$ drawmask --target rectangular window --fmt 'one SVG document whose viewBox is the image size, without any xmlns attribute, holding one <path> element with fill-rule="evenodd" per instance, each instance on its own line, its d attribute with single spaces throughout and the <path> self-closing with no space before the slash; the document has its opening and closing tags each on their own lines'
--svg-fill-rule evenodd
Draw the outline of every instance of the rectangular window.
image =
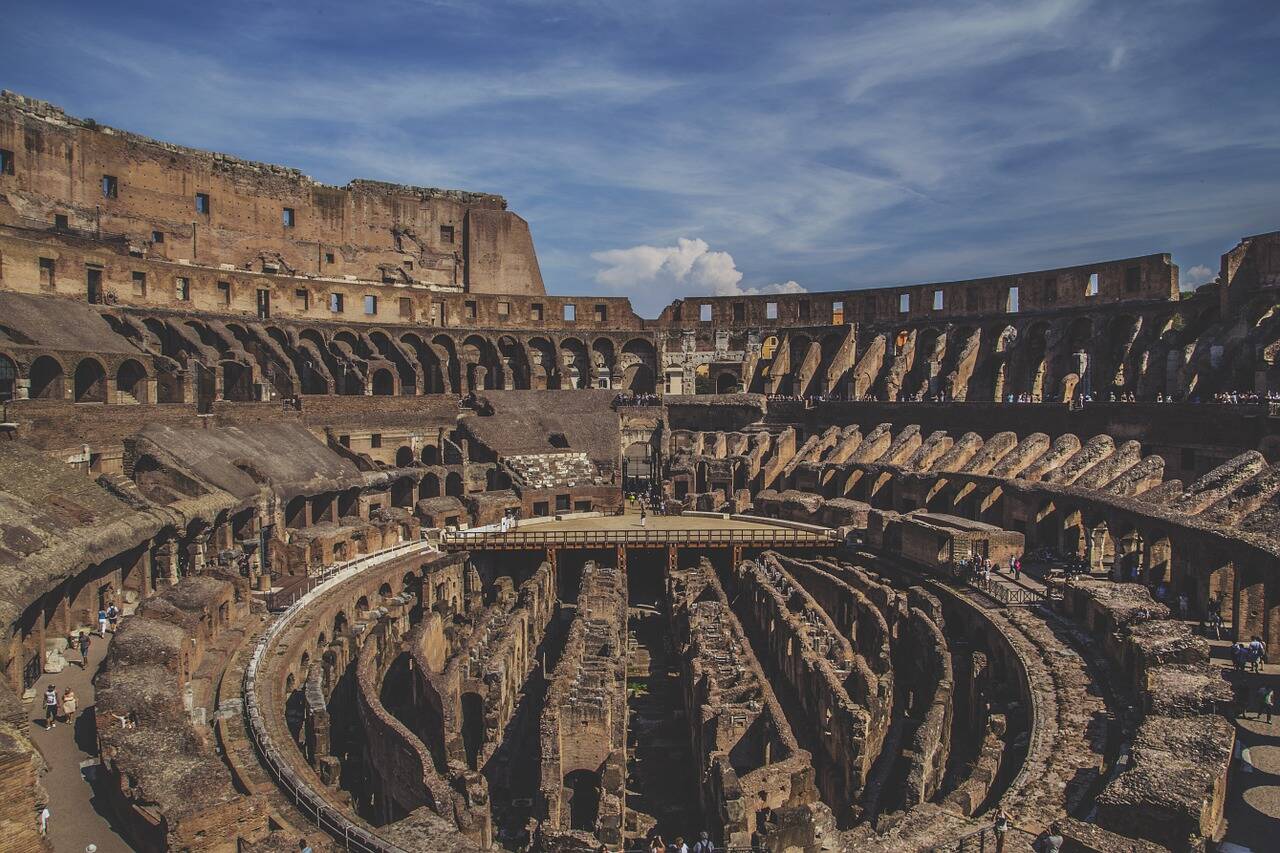
<svg viewBox="0 0 1280 853">
<path fill-rule="evenodd" d="M 412 260 L 404 260 L 401 265 L 407 270 L 412 271 L 414 267 L 414 264 Z"/>
<path fill-rule="evenodd" d="M 1043 291 L 1045 304 L 1052 304 L 1056 303 L 1058 294 L 1058 286 L 1056 277 L 1047 277 L 1044 282 L 1044 287 Z"/>
<path fill-rule="evenodd" d="M 325 255 L 325 264 L 331 264 L 335 263 L 335 255 L 331 252 L 327 252 Z"/>
<path fill-rule="evenodd" d="M 944 291 L 940 289 L 933 291 L 933 311 L 942 310 L 944 306 Z"/>
<path fill-rule="evenodd" d="M 55 229 L 59 231 L 65 231 L 69 230 L 69 222 L 68 215 L 64 214 L 55 214 Z"/>
<path fill-rule="evenodd" d="M 399 317 L 407 319 L 412 319 L 413 315 L 413 303 L 411 297 L 400 297 L 398 301 L 399 303 Z"/>
<path fill-rule="evenodd" d="M 712 319 L 712 305 L 703 303 L 699 307 L 699 318 L 701 322 L 710 322 Z"/>
<path fill-rule="evenodd" d="M 607 309 L 605 305 L 601 304 L 598 304 L 593 307 L 593 314 L 595 322 L 600 323 L 607 322 Z"/>
<path fill-rule="evenodd" d="M 15 157 L 12 151 L 5 149 L 0 149 L 0 174 L 13 175 L 15 170 Z"/>
<path fill-rule="evenodd" d="M 1019 289 L 1016 285 L 1008 288 L 1006 296 L 1006 313 L 1017 313 L 1019 310 Z"/>
<path fill-rule="evenodd" d="M 809 301 L 805 300 L 798 303 L 798 317 L 800 322 L 809 322 L 811 318 L 811 305 Z"/>
<path fill-rule="evenodd" d="M 1089 275 L 1086 292 L 1086 296 L 1091 297 L 1099 295 L 1099 277 L 1098 273 L 1092 273 Z"/>
<path fill-rule="evenodd" d="M 1128 293 L 1135 293 L 1139 292 L 1141 285 L 1141 267 L 1126 267 L 1125 274 L 1125 291 Z"/>
<path fill-rule="evenodd" d="M 778 304 L 775 302 L 766 302 L 766 319 L 771 320 L 776 320 L 778 317 Z"/>
<path fill-rule="evenodd" d="M 331 313 L 344 313 L 344 295 L 341 293 L 330 293 L 329 300 L 329 309 Z"/>
<path fill-rule="evenodd" d="M 431 325 L 438 325 L 442 327 L 447 326 L 447 304 L 442 301 L 435 301 L 432 303 L 431 316 Z"/>
<path fill-rule="evenodd" d="M 53 289 L 55 285 L 55 263 L 54 259 L 41 257 L 38 261 L 40 285 L 42 289 Z"/>
<path fill-rule="evenodd" d="M 450 225 L 442 225 L 439 230 L 441 243 L 453 243 L 455 238 L 455 233 L 454 226 Z"/>
<path fill-rule="evenodd" d="M 285 207 L 282 211 L 282 222 L 284 227 L 295 227 L 295 211 L 293 208 Z"/>
<path fill-rule="evenodd" d="M 376 295 L 364 295 L 364 314 L 372 316 L 377 314 L 378 306 L 378 300 Z"/>
<path fill-rule="evenodd" d="M 831 325 L 842 325 L 844 322 L 844 305 L 843 301 L 838 300 L 832 302 L 831 315 Z"/>
<path fill-rule="evenodd" d="M 155 244 L 163 244 L 165 241 L 165 237 L 164 232 L 160 231 L 152 231 L 152 242 Z"/>
<path fill-rule="evenodd" d="M 473 300 L 467 300 L 464 304 L 466 319 L 473 320 L 477 319 L 477 302 Z"/>
<path fill-rule="evenodd" d="M 543 305 L 539 303 L 533 303 L 530 308 L 531 321 L 539 322 L 543 320 Z"/>
<path fill-rule="evenodd" d="M 497 304 L 497 315 L 501 318 L 507 318 L 510 314 L 510 303 L 505 301 L 499 301 Z"/>
<path fill-rule="evenodd" d="M 561 494 L 556 496 L 556 512 L 567 512 L 570 507 L 570 494 Z"/>
<path fill-rule="evenodd" d="M 899 313 L 909 313 L 910 309 L 910 293 L 903 293 L 899 295 Z"/>
<path fill-rule="evenodd" d="M 132 294 L 135 296 L 146 296 L 146 272 L 134 271 L 132 274 Z"/>
<path fill-rule="evenodd" d="M 107 175 L 103 175 L 102 180 L 102 193 L 104 198 L 113 199 L 118 197 L 118 182 L 116 176 Z"/>
<path fill-rule="evenodd" d="M 203 193 L 197 193 L 195 196 L 195 209 L 198 214 L 207 215 L 211 212 L 211 200 L 209 194 Z"/>
<path fill-rule="evenodd" d="M 371 448 L 381 448 L 382 444 L 382 435 L 379 433 L 372 433 L 370 436 L 370 444 Z"/>
<path fill-rule="evenodd" d="M 258 319 L 270 319 L 270 293 L 269 289 L 258 288 L 256 292 L 256 306 Z"/>
<path fill-rule="evenodd" d="M 537 517 L 541 517 L 549 515 L 549 503 L 545 501 L 534 502 L 534 507 L 533 514 Z"/>
<path fill-rule="evenodd" d="M 294 291 L 295 303 L 302 312 L 309 310 L 310 294 L 309 290 L 305 288 L 299 288 Z"/>
<path fill-rule="evenodd" d="M 190 279 L 186 277 L 177 277 L 175 280 L 175 297 L 177 301 L 190 301 Z"/>
<path fill-rule="evenodd" d="M 733 319 L 735 323 L 741 323 L 745 322 L 745 318 L 746 308 L 745 303 L 737 302 L 739 303 L 733 303 L 732 309 L 733 313 Z"/>
<path fill-rule="evenodd" d="M 565 322 L 576 322 L 576 306 L 573 304 L 565 304 L 563 308 L 563 318 Z"/>
<path fill-rule="evenodd" d="M 221 295 L 223 304 L 230 306 L 232 295 L 230 282 L 226 281 L 219 281 L 217 284 L 217 288 Z"/>
<path fill-rule="evenodd" d="M 339 443 L 344 447 L 350 448 L 350 434 L 339 435 Z"/>
</svg>

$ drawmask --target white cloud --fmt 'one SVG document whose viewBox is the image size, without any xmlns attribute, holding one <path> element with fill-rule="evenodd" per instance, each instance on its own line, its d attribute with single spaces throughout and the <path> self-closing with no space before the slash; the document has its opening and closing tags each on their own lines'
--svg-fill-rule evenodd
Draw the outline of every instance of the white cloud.
<svg viewBox="0 0 1280 853">
<path fill-rule="evenodd" d="M 642 245 L 593 253 L 592 259 L 607 266 L 595 275 L 596 282 L 615 290 L 628 291 L 656 283 L 664 288 L 725 295 L 741 292 L 738 286 L 742 276 L 729 252 L 711 251 L 705 240 L 682 238 L 677 239 L 677 245 L 662 247 Z"/>
<path fill-rule="evenodd" d="M 1210 282 L 1217 276 L 1217 272 L 1206 265 L 1200 264 L 1191 267 L 1180 274 L 1180 286 L 1184 289 L 1193 289 Z"/>
<path fill-rule="evenodd" d="M 747 288 L 741 286 L 743 275 L 729 252 L 712 250 L 705 240 L 680 237 L 674 246 L 641 245 L 592 253 L 592 259 L 606 266 L 594 275 L 598 284 L 631 296 L 641 303 L 653 303 L 656 297 L 670 299 L 689 294 L 724 296 L 762 294 L 778 294 L 806 292 L 804 287 L 793 280 Z"/>
</svg>

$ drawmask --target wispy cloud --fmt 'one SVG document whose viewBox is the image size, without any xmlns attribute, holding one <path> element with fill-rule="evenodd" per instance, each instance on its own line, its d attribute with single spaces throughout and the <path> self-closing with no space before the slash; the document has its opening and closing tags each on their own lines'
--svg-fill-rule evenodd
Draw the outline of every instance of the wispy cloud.
<svg viewBox="0 0 1280 853">
<path fill-rule="evenodd" d="M 0 31 L 0 74 L 9 86 L 113 125 L 298 168 L 336 184 L 356 176 L 500 192 L 530 223 L 551 291 L 625 293 L 648 315 L 675 296 L 806 286 L 825 289 L 953 279 L 1171 250 L 1189 283 L 1242 235 L 1276 228 L 1280 171 L 1280 62 L 1271 44 L 1280 27 L 1266 0 L 1245 0 L 1229 6 L 1196 0 L 1110 4 L 1095 0 L 960 0 L 956 3 L 820 4 L 774 12 L 728 0 L 545 4 L 532 0 L 473 3 L 403 0 L 355 7 L 332 0 L 275 6 L 235 0 L 166 14 L 50 0 L 15 8 Z M 41 33 L 60 32 L 60 51 L 50 54 Z"/>
</svg>

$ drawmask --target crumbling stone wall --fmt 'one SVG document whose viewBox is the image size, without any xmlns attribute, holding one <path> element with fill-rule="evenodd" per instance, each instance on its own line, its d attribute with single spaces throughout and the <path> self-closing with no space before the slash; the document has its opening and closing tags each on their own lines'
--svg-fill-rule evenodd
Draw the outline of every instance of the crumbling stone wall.
<svg viewBox="0 0 1280 853">
<path fill-rule="evenodd" d="M 669 577 L 673 639 L 681 653 L 683 686 L 695 756 L 700 764 L 702 810 L 716 829 L 716 844 L 744 847 L 764 837 L 770 811 L 781 809 L 803 809 L 820 824 L 832 818 L 818 798 L 810 753 L 801 749 L 710 564 L 704 557 L 698 567 Z"/>
<path fill-rule="evenodd" d="M 627 712 L 624 653 L 627 627 L 627 591 L 624 571 L 589 561 L 583 567 L 575 615 L 560 660 L 553 673 L 539 727 L 541 739 L 541 779 L 538 805 L 540 835 L 548 845 L 569 844 L 570 840 L 557 841 L 557 836 L 584 833 L 606 844 L 619 844 L 622 838 L 625 803 Z M 576 796 L 590 796 L 596 803 L 595 810 L 579 805 L 576 814 L 569 777 L 576 772 L 591 775 L 576 787 Z M 573 816 L 590 825 L 574 826 Z"/>
</svg>

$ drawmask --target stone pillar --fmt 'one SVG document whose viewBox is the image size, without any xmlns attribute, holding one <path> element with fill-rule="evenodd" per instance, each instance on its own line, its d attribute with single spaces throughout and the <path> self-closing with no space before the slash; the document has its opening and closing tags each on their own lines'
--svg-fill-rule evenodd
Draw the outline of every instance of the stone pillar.
<svg viewBox="0 0 1280 853">
<path fill-rule="evenodd" d="M 1235 571 L 1233 632 L 1235 639 L 1247 642 L 1253 636 L 1263 636 L 1266 632 L 1266 591 L 1263 573 L 1258 566 L 1248 563 L 1242 563 Z M 1268 650 L 1269 657 L 1275 652 Z"/>
</svg>

